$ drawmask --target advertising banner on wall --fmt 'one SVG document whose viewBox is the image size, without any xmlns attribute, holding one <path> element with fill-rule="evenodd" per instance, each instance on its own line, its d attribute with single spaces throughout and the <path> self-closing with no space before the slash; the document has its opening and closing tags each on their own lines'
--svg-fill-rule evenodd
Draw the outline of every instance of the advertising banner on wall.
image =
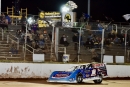
<svg viewBox="0 0 130 87">
<path fill-rule="evenodd" d="M 40 12 L 39 15 L 38 23 L 39 27 L 49 27 L 48 23 L 47 22 L 47 21 L 51 23 L 54 22 L 61 22 L 61 13 L 59 12 Z"/>
<path fill-rule="evenodd" d="M 62 27 L 73 27 L 73 22 L 77 21 L 76 20 L 76 13 L 74 12 L 63 12 L 62 15 Z"/>
</svg>

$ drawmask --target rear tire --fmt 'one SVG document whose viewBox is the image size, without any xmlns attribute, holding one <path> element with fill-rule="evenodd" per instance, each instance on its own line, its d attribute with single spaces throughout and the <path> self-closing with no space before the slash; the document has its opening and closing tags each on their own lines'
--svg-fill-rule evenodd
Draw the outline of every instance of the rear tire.
<svg viewBox="0 0 130 87">
<path fill-rule="evenodd" d="M 81 75 L 77 75 L 76 79 L 77 83 L 82 83 L 83 79 L 83 76 Z"/>
<path fill-rule="evenodd" d="M 102 82 L 102 78 L 103 80 L 102 75 L 99 75 L 99 79 L 98 80 L 94 80 L 94 83 L 97 84 L 101 84 Z"/>
</svg>

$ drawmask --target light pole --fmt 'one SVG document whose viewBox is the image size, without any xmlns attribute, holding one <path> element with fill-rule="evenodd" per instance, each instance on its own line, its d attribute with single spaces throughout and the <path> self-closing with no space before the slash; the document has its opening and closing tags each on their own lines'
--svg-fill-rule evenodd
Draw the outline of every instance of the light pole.
<svg viewBox="0 0 130 87">
<path fill-rule="evenodd" d="M 103 63 L 103 58 L 104 50 L 103 46 L 104 48 L 104 35 L 105 29 L 103 27 L 102 31 L 102 35 L 101 48 L 101 63 Z"/>
<path fill-rule="evenodd" d="M 0 1 L 0 15 L 1 13 L 1 0 Z"/>
<path fill-rule="evenodd" d="M 51 61 L 53 58 L 53 54 L 54 56 L 53 51 L 54 45 L 54 41 L 55 37 L 54 39 L 55 35 L 54 37 L 55 33 L 55 24 L 53 22 L 52 26 L 53 26 L 52 30 L 52 34 L 51 43 L 51 56 L 50 54 Z M 57 60 L 57 59 L 56 58 L 56 60 Z"/>
<path fill-rule="evenodd" d="M 103 59 L 104 51 L 104 37 L 105 29 L 111 24 L 112 20 L 107 26 L 106 28 L 104 27 L 103 26 L 104 25 L 100 25 L 102 26 L 102 36 L 101 47 L 101 63 L 103 63 Z"/>
<path fill-rule="evenodd" d="M 90 17 L 90 0 L 88 0 L 88 14 Z"/>
<path fill-rule="evenodd" d="M 127 59 L 126 56 L 127 48 L 126 50 L 127 44 L 127 34 L 130 29 L 123 29 L 125 32 L 125 59 L 126 59 L 128 60 L 126 61 L 129 61 L 129 56 L 128 58 L 128 59 Z"/>
</svg>

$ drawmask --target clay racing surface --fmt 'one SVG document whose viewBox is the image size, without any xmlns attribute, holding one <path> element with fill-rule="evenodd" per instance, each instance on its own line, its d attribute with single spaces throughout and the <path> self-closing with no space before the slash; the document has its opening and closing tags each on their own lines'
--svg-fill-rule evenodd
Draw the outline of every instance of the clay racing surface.
<svg viewBox="0 0 130 87">
<path fill-rule="evenodd" d="M 63 84 L 59 83 L 47 83 L 46 80 L 38 80 L 34 79 L 36 80 L 0 80 L 0 87 L 77 87 L 75 86 L 80 87 L 78 86 L 83 87 L 130 87 L 130 80 L 104 80 L 102 84 L 95 84 L 91 81 L 86 83 L 78 84 L 65 84 L 61 83 Z"/>
</svg>

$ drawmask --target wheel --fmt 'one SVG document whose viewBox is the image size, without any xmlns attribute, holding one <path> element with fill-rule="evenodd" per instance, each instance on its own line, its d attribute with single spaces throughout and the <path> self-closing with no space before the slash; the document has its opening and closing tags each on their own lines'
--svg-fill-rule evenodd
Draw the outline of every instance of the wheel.
<svg viewBox="0 0 130 87">
<path fill-rule="evenodd" d="M 81 75 L 77 75 L 76 81 L 78 82 L 76 83 L 82 83 L 83 79 L 83 76 Z"/>
<path fill-rule="evenodd" d="M 99 79 L 98 80 L 94 80 L 94 83 L 97 84 L 101 84 L 102 82 L 102 78 L 103 80 L 102 75 L 99 75 Z"/>
</svg>

